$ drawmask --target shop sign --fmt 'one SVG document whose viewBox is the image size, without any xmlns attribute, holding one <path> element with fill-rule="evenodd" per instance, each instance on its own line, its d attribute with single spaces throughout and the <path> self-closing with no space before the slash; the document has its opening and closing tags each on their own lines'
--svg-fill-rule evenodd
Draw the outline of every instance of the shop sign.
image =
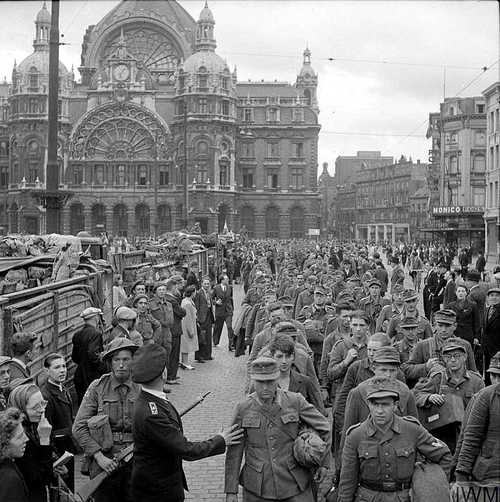
<svg viewBox="0 0 500 502">
<path fill-rule="evenodd" d="M 484 207 L 478 206 L 441 206 L 439 207 L 434 207 L 432 210 L 433 215 L 438 216 L 460 216 L 470 214 L 484 214 Z"/>
<path fill-rule="evenodd" d="M 308 235 L 311 236 L 319 236 L 320 234 L 320 229 L 313 228 L 309 228 L 308 231 Z"/>
</svg>

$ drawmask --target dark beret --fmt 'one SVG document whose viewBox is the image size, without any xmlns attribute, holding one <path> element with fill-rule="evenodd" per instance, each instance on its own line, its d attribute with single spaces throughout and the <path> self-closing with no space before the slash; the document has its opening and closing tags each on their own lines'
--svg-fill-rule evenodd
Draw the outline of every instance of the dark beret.
<svg viewBox="0 0 500 502">
<path fill-rule="evenodd" d="M 132 380 L 137 383 L 147 383 L 161 376 L 167 363 L 167 354 L 166 349 L 155 343 L 142 346 L 137 351 L 133 359 L 131 364 Z"/>
</svg>

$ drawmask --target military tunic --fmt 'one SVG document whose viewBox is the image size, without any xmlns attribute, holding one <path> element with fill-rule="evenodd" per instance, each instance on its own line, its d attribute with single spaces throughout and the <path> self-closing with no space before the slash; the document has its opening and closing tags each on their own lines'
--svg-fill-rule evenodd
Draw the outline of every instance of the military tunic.
<svg viewBox="0 0 500 502">
<path fill-rule="evenodd" d="M 370 501 L 383 502 L 410 502 L 409 490 L 418 452 L 432 462 L 437 463 L 448 473 L 451 460 L 451 455 L 446 445 L 432 436 L 415 418 L 394 416 L 391 427 L 385 432 L 377 428 L 370 417 L 363 422 L 352 427 L 347 431 L 345 444 L 342 454 L 342 467 L 338 492 L 338 502 Z M 376 488 L 382 488 L 394 491 L 384 491 Z"/>
<path fill-rule="evenodd" d="M 226 455 L 225 472 L 225 493 L 237 494 L 238 490 L 238 483 L 242 484 L 245 489 L 253 495 L 252 500 L 284 500 L 289 499 L 304 502 L 313 502 L 310 492 L 311 474 L 309 470 L 298 465 L 293 455 L 293 437 L 297 436 L 301 422 L 315 429 L 322 439 L 328 442 L 330 434 L 329 422 L 314 406 L 308 403 L 302 395 L 280 389 L 278 389 L 274 403 L 268 406 L 262 404 L 254 392 L 247 399 L 237 405 L 233 422 L 239 424 L 245 431 L 244 439 L 240 444 L 229 447 Z M 330 457 L 327 453 L 324 460 L 324 466 L 329 467 Z M 245 454 L 245 463 L 240 475 L 240 468 L 244 452 Z"/>
</svg>

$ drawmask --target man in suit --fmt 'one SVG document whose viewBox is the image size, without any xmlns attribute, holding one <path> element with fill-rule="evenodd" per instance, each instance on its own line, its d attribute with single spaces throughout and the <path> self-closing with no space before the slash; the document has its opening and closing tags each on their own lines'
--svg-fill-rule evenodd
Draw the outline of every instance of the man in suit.
<svg viewBox="0 0 500 502">
<path fill-rule="evenodd" d="M 443 308 L 447 309 L 451 303 L 457 301 L 456 292 L 456 285 L 455 280 L 456 276 L 455 272 L 448 270 L 445 274 L 446 285 L 444 290 L 443 299 Z"/>
<path fill-rule="evenodd" d="M 215 322 L 213 336 L 213 340 L 214 346 L 218 346 L 224 324 L 225 322 L 228 332 L 228 348 L 230 351 L 234 351 L 234 335 L 232 325 L 232 317 L 234 308 L 233 303 L 233 293 L 232 288 L 229 284 L 229 279 L 228 275 L 224 274 L 219 277 L 219 284 L 215 286 L 212 295 L 212 300 L 215 305 Z"/>
<path fill-rule="evenodd" d="M 192 461 L 224 453 L 226 446 L 237 444 L 242 435 L 243 431 L 234 426 L 225 430 L 206 441 L 190 442 L 183 434 L 181 416 L 163 392 L 163 373 L 167 363 L 167 355 L 165 349 L 157 344 L 149 344 L 137 351 L 132 364 L 132 379 L 135 384 L 141 384 L 142 388 L 135 405 L 132 425 L 133 429 L 134 451 L 131 481 L 131 493 L 133 502 L 182 502 L 187 485 L 182 466 L 182 459 Z"/>
<path fill-rule="evenodd" d="M 194 301 L 197 311 L 197 322 L 199 326 L 199 350 L 195 352 L 195 359 L 199 362 L 203 362 L 206 360 L 212 360 L 212 327 L 214 320 L 212 305 L 212 294 L 210 280 L 207 276 L 202 280 L 202 286 L 196 293 L 194 297 Z"/>
<path fill-rule="evenodd" d="M 484 320 L 483 343 L 485 369 L 489 367 L 492 358 L 500 349 L 500 288 L 492 288 L 488 290 L 487 301 L 488 306 L 485 313 Z M 490 374 L 487 371 L 485 380 L 487 385 L 491 385 Z"/>
</svg>

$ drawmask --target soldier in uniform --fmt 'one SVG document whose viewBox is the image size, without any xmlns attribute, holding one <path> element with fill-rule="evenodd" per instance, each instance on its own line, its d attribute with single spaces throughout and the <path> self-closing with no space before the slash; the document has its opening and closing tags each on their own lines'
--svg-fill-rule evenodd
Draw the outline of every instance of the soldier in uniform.
<svg viewBox="0 0 500 502">
<path fill-rule="evenodd" d="M 400 315 L 404 315 L 405 305 L 403 301 L 403 293 L 404 289 L 401 284 L 397 284 L 394 288 L 392 295 L 392 303 L 383 307 L 379 316 L 376 323 L 376 332 L 387 332 L 387 328 L 390 321 L 394 316 Z"/>
<path fill-rule="evenodd" d="M 149 312 L 149 300 L 148 296 L 144 294 L 145 295 L 138 295 L 133 301 L 132 305 L 137 314 L 135 325 L 135 329 L 141 334 L 143 343 L 145 344 L 152 343 L 156 340 L 158 333 L 161 328 L 161 323 Z"/>
<path fill-rule="evenodd" d="M 422 377 L 426 377 L 428 373 L 434 366 L 439 365 L 444 369 L 444 363 L 441 356 L 442 352 L 442 346 L 447 339 L 454 336 L 456 325 L 456 316 L 455 311 L 444 309 L 435 313 L 434 318 L 434 323 L 436 331 L 433 337 L 417 342 L 404 369 L 406 378 L 412 380 L 417 380 Z M 466 365 L 469 370 L 476 371 L 475 359 L 471 345 L 467 340 L 460 339 L 460 343 L 466 348 Z"/>
<path fill-rule="evenodd" d="M 317 277 L 314 275 L 310 275 L 306 281 L 306 288 L 298 294 L 295 304 L 294 318 L 297 319 L 300 313 L 305 306 L 311 305 L 314 301 L 314 290 L 316 286 L 317 282 Z"/>
<path fill-rule="evenodd" d="M 241 444 L 229 447 L 226 455 L 225 470 L 225 484 L 226 502 L 237 502 L 239 480 L 243 487 L 243 502 L 283 501 L 290 502 L 313 502 L 313 497 L 311 489 L 312 472 L 298 464 L 294 456 L 293 450 L 294 440 L 299 436 L 299 423 L 303 423 L 315 430 L 324 441 L 328 443 L 330 429 L 328 420 L 312 405 L 308 403 L 302 395 L 278 388 L 279 372 L 278 364 L 273 358 L 261 357 L 252 362 L 251 375 L 255 391 L 236 406 L 234 422 L 244 429 L 244 438 Z M 316 479 L 320 484 L 327 475 L 330 457 L 327 453 L 316 473 Z M 240 474 L 240 468 L 244 452 L 246 462 Z"/>
<path fill-rule="evenodd" d="M 417 306 L 419 294 L 414 290 L 410 289 L 403 290 L 404 313 L 392 317 L 386 331 L 390 338 L 394 338 L 395 340 L 399 340 L 402 338 L 402 334 L 399 328 L 402 318 L 414 318 L 417 323 L 417 334 L 419 339 L 425 339 L 433 336 L 432 327 L 429 321 L 423 316 L 419 314 Z"/>
<path fill-rule="evenodd" d="M 370 332 L 374 334 L 377 320 L 384 306 L 390 305 L 390 301 L 382 298 L 381 293 L 382 285 L 378 279 L 374 278 L 369 280 L 367 284 L 369 292 L 369 296 L 365 297 L 360 300 L 360 309 L 365 311 L 370 319 Z"/>
<path fill-rule="evenodd" d="M 466 350 L 460 342 L 461 338 L 449 338 L 444 343 L 442 349 L 442 356 L 445 366 L 445 372 L 432 372 L 428 378 L 422 379 L 416 384 L 413 390 L 417 405 L 422 408 L 433 406 L 442 406 L 445 402 L 447 394 L 459 396 L 465 409 L 473 395 L 485 387 L 482 379 L 477 373 L 466 370 Z M 454 422 L 434 429 L 433 434 L 447 444 L 453 454 L 454 453 L 462 422 Z"/>
<path fill-rule="evenodd" d="M 182 502 L 187 485 L 182 466 L 182 460 L 192 461 L 223 453 L 227 446 L 237 444 L 244 432 L 236 426 L 225 429 L 219 434 L 205 441 L 191 442 L 184 436 L 181 418 L 178 412 L 163 392 L 163 375 L 167 362 L 167 354 L 164 348 L 156 344 L 142 346 L 135 356 L 132 365 L 132 379 L 141 389 L 136 402 L 133 418 L 134 452 L 131 482 L 132 501 L 137 502 Z M 117 496 L 115 500 L 121 500 Z"/>
<path fill-rule="evenodd" d="M 397 409 L 398 415 L 403 416 L 409 415 L 418 419 L 418 413 L 415 398 L 413 394 L 403 381 L 397 379 L 402 377 L 399 371 L 400 364 L 399 355 L 396 349 L 390 346 L 386 346 L 377 350 L 373 356 L 372 368 L 374 373 L 374 376 L 360 384 L 349 392 L 345 408 L 343 427 L 344 432 L 351 426 L 364 420 L 369 415 L 369 409 L 367 401 L 367 395 L 372 381 L 377 378 L 384 377 L 395 381 L 395 386 L 398 390 L 399 398 Z"/>
<path fill-rule="evenodd" d="M 400 357 L 402 370 L 406 375 L 405 368 L 407 363 L 414 348 L 419 340 L 417 332 L 418 330 L 418 323 L 416 319 L 411 317 L 405 317 L 400 321 L 399 328 L 402 338 L 392 344 L 398 350 Z M 406 383 L 411 390 L 419 379 L 413 379 L 406 377 Z"/>
<path fill-rule="evenodd" d="M 123 502 L 130 501 L 129 487 L 131 471 L 130 462 L 119 467 L 113 457 L 133 442 L 132 431 L 132 421 L 134 406 L 140 391 L 140 386 L 131 380 L 130 366 L 133 355 L 138 346 L 125 337 L 117 337 L 108 346 L 102 356 L 103 361 L 110 363 L 111 371 L 91 383 L 80 406 L 72 428 L 73 435 L 84 451 L 85 456 L 90 460 L 89 470 L 91 479 L 104 470 L 110 475 L 100 486 L 94 495 L 95 502 L 110 502 L 116 500 Z"/>
<path fill-rule="evenodd" d="M 399 394 L 396 381 L 384 377 L 373 378 L 366 395 L 370 412 L 366 420 L 349 428 L 346 433 L 345 444 L 342 454 L 342 466 L 338 491 L 338 502 L 359 502 L 363 501 L 390 502 L 409 502 L 412 477 L 415 468 L 417 452 L 423 455 L 427 460 L 440 465 L 448 475 L 452 458 L 448 446 L 435 438 L 413 417 L 399 417 L 396 413 Z"/>
</svg>

